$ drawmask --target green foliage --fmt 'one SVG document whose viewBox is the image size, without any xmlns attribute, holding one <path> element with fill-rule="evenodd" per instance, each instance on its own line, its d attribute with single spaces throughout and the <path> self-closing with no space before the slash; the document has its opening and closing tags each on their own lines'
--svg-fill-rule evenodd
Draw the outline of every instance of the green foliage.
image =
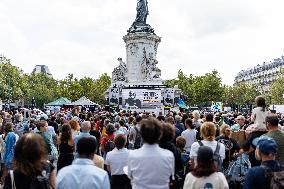
<svg viewBox="0 0 284 189">
<path fill-rule="evenodd" d="M 284 78 L 283 76 L 277 79 L 277 80 L 270 84 L 270 93 L 272 104 L 284 104 L 284 100 L 283 96 L 284 92 Z"/>
</svg>

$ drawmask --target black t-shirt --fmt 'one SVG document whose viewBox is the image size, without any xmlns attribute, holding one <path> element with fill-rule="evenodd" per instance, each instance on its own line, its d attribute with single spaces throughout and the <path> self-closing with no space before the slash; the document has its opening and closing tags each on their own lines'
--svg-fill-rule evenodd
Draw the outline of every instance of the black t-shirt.
<svg viewBox="0 0 284 189">
<path fill-rule="evenodd" d="M 30 188 L 39 189 L 45 189 L 45 187 L 43 185 L 36 181 L 33 182 L 31 178 L 25 175 L 19 171 L 18 170 L 14 170 L 16 171 L 13 171 L 14 179 L 16 186 L 17 189 L 32 189 Z M 55 168 L 51 163 L 47 163 L 40 174 L 36 177 L 39 178 L 36 180 L 47 180 L 49 183 L 50 174 Z M 10 174 L 9 172 L 5 179 L 5 184 L 3 189 L 12 189 L 12 186 Z M 47 188 L 49 189 L 51 187 Z"/>
<path fill-rule="evenodd" d="M 93 130 L 89 132 L 91 134 L 89 135 L 95 136 L 98 143 L 100 143 L 101 135 L 101 133 L 100 132 L 96 130 Z"/>
</svg>

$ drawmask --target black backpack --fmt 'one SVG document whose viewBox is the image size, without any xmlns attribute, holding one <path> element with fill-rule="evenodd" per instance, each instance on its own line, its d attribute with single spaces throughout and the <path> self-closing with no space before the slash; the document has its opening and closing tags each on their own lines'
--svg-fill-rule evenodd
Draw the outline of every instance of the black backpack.
<svg viewBox="0 0 284 189">
<path fill-rule="evenodd" d="M 217 169 L 217 171 L 221 172 L 222 170 L 222 159 L 219 153 L 220 149 L 220 144 L 221 143 L 217 142 L 217 146 L 215 152 L 214 150 L 213 159 L 216 165 Z M 204 146 L 204 144 L 200 141 L 198 141 L 198 142 L 200 146 Z"/>
<path fill-rule="evenodd" d="M 264 165 L 261 165 L 261 166 L 265 171 L 265 176 L 270 179 L 270 188 L 273 189 L 280 189 L 284 188 L 284 166 L 282 165 L 280 165 L 280 171 L 278 172 L 274 172 L 268 167 Z"/>
<path fill-rule="evenodd" d="M 112 141 L 108 138 L 107 137 L 107 141 L 105 145 L 104 146 L 105 153 L 107 153 L 111 151 L 115 148 L 115 145 L 113 141 Z"/>
<path fill-rule="evenodd" d="M 142 138 L 141 133 L 136 126 L 134 126 L 135 132 L 136 130 L 136 135 L 134 145 L 134 149 L 139 149 L 142 145 Z"/>
</svg>

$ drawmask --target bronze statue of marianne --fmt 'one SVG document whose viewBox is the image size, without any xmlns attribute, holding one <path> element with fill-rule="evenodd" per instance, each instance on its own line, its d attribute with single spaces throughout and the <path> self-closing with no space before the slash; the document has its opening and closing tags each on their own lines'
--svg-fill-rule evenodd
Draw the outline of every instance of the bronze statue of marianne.
<svg viewBox="0 0 284 189">
<path fill-rule="evenodd" d="M 137 14 L 136 16 L 135 23 L 142 23 L 146 24 L 147 17 L 149 13 L 148 8 L 148 4 L 147 0 L 138 0 L 137 6 L 136 11 L 137 9 Z"/>
</svg>

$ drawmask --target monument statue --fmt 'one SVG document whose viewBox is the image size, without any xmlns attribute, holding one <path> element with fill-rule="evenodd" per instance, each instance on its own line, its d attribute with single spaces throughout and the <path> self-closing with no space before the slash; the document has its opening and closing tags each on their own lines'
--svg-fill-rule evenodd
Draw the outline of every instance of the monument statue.
<svg viewBox="0 0 284 189">
<path fill-rule="evenodd" d="M 149 14 L 148 8 L 148 4 L 147 0 L 138 0 L 137 6 L 136 11 L 137 9 L 137 13 L 135 21 L 137 23 L 142 23 L 146 24 L 147 17 Z"/>
<path fill-rule="evenodd" d="M 146 23 L 147 19 L 148 14 L 149 16 L 148 4 L 147 0 L 138 0 L 137 5 L 136 12 L 137 10 L 136 18 L 132 25 L 128 30 L 128 33 L 135 33 L 140 32 L 153 33 L 154 35 L 154 30 L 150 25 Z"/>
<path fill-rule="evenodd" d="M 126 66 L 125 62 L 122 61 L 122 58 L 118 58 L 119 64 L 119 66 L 115 68 L 113 72 L 112 73 L 112 78 L 113 82 L 122 81 L 127 81 L 126 74 L 127 70 L 127 66 Z"/>
</svg>

